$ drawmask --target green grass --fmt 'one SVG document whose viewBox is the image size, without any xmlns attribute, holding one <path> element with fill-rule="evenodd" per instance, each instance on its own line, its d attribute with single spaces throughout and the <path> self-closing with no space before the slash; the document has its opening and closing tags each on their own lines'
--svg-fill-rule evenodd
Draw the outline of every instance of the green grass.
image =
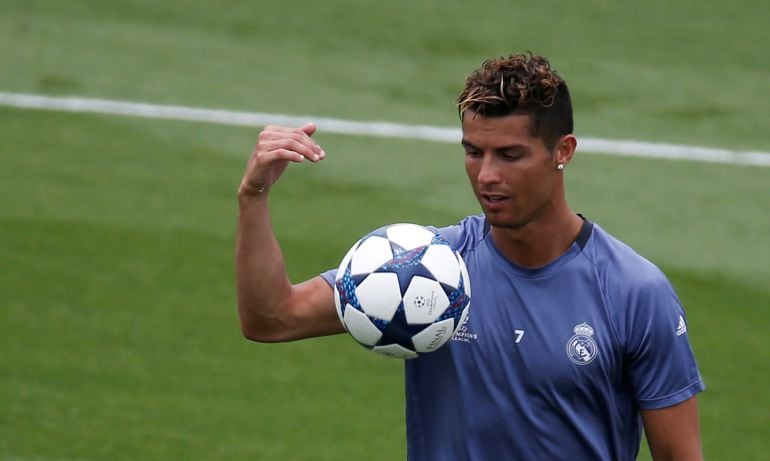
<svg viewBox="0 0 770 461">
<path fill-rule="evenodd" d="M 584 135 L 701 144 L 738 148 L 770 149 L 765 132 L 770 123 L 770 85 L 766 76 L 770 63 L 766 48 L 770 35 L 764 19 L 770 12 L 767 2 L 744 0 L 723 3 L 655 0 L 642 3 L 531 1 L 524 2 L 492 1 L 474 7 L 458 0 L 439 2 L 352 2 L 333 0 L 311 5 L 297 0 L 215 3 L 199 1 L 104 1 L 2 0 L 0 20 L 0 88 L 6 91 L 65 94 L 277 112 L 451 125 L 457 121 L 451 102 L 459 92 L 464 76 L 488 57 L 526 50 L 547 54 L 571 84 L 576 106 L 578 132 Z"/>
<path fill-rule="evenodd" d="M 344 335 L 279 345 L 257 345 L 241 339 L 234 302 L 235 191 L 258 130 L 199 124 L 0 108 L 0 252 L 3 256 L 0 305 L 0 460 L 37 459 L 353 459 L 390 460 L 405 457 L 402 364 L 369 354 Z M 579 135 L 664 141 L 757 150 L 770 150 L 765 131 L 769 121 L 767 4 L 747 0 L 723 4 L 652 2 L 622 6 L 609 2 L 488 2 L 483 9 L 461 2 L 269 2 L 251 3 L 0 0 L 0 90 L 87 96 L 370 120 L 457 125 L 452 102 L 465 74 L 487 57 L 527 49 L 548 54 L 573 87 Z M 571 205 L 636 248 L 668 273 L 687 308 L 691 338 L 708 388 L 700 397 L 704 446 L 709 459 L 761 460 L 770 448 L 763 432 L 770 422 L 764 403 L 770 400 L 766 325 L 770 325 L 770 215 L 770 169 L 579 154 L 566 170 Z M 273 221 L 293 280 L 304 280 L 333 265 L 360 235 L 383 224 L 402 220 L 444 226 L 478 210 L 462 172 L 459 146 L 414 141 L 317 134 L 330 157 L 320 164 L 292 165 L 272 196 Z"/>
<path fill-rule="evenodd" d="M 345 336 L 288 345 L 254 346 L 241 338 L 234 308 L 232 257 L 235 216 L 235 187 L 243 165 L 243 157 L 203 147 L 195 139 L 199 126 L 169 126 L 178 135 L 176 147 L 164 143 L 168 132 L 153 136 L 153 122 L 3 110 L 2 136 L 18 146 L 2 176 L 2 196 L 19 198 L 3 209 L 0 220 L 4 235 L 0 248 L 10 269 L 0 282 L 3 306 L 0 369 L 0 400 L 6 402 L 0 415 L 0 457 L 76 459 L 337 459 L 341 449 L 360 459 L 371 449 L 392 455 L 403 451 L 403 410 L 391 404 L 403 399 L 401 367 L 396 361 L 376 360 Z M 339 250 L 329 250 L 333 258 L 292 257 L 294 265 L 321 270 L 336 260 Z M 365 445 L 357 442 L 373 428 L 366 421 L 380 420 L 380 437 Z M 36 130 L 41 126 L 52 127 L 40 136 L 24 136 L 23 126 Z M 241 137 L 247 132 L 222 128 L 218 133 Z M 338 418 L 346 424 L 320 424 L 325 418 Z M 364 386 L 351 378 L 370 375 Z M 31 181 L 35 183 L 34 194 L 25 194 Z M 93 141 L 105 149 L 93 149 Z"/>
<path fill-rule="evenodd" d="M 0 281 L 3 335 L 0 339 L 0 400 L 7 403 L 0 412 L 0 458 L 113 459 L 279 459 L 401 459 L 404 449 L 403 388 L 400 363 L 370 355 L 345 336 L 281 345 L 253 345 L 240 337 L 235 313 L 232 260 L 236 205 L 234 194 L 254 133 L 245 129 L 121 118 L 1 109 L 0 135 L 14 150 L 3 149 L 0 195 L 9 198 L 0 212 L 1 250 L 9 269 Z M 770 276 L 762 258 L 743 259 L 758 247 L 745 238 L 729 239 L 715 249 L 684 245 L 676 235 L 702 235 L 716 216 L 731 217 L 716 227 L 727 231 L 738 225 L 749 235 L 762 236 L 768 229 L 767 217 L 742 220 L 732 207 L 770 178 L 770 170 L 648 160 L 626 160 L 587 154 L 569 166 L 570 188 L 584 212 L 656 259 L 668 272 L 687 306 L 693 343 L 709 388 L 701 397 L 704 444 L 712 458 L 760 459 L 766 443 L 761 431 L 770 421 L 759 401 L 768 400 L 768 374 L 756 374 L 768 360 L 764 327 L 769 321 L 770 293 L 763 284 Z M 273 194 L 274 221 L 294 279 L 307 278 L 331 266 L 360 234 L 380 224 L 399 220 L 448 225 L 476 208 L 465 186 L 459 147 L 439 144 L 320 135 L 330 157 L 318 165 L 293 166 Z M 658 215 L 680 195 L 708 196 L 713 182 L 679 181 L 688 175 L 711 176 L 724 185 L 708 213 L 693 212 L 692 200 L 682 199 L 679 212 L 689 219 L 666 221 Z M 655 185 L 641 193 L 628 192 L 645 181 L 647 170 L 659 172 Z M 727 269 L 708 265 L 704 252 L 714 252 Z M 606 179 L 625 167 L 627 181 Z M 384 154 L 393 162 L 379 164 Z"/>
<path fill-rule="evenodd" d="M 229 245 L 218 239 L 193 232 L 114 228 L 109 225 L 36 221 L 2 226 L 12 232 L 13 255 L 22 260 L 14 272 L 28 283 L 9 304 L 4 303 L 4 323 L 15 332 L 4 336 L 0 396 L 3 401 L 1 454 L 24 458 L 83 459 L 336 459 L 340 448 L 362 459 L 367 449 L 392 450 L 402 444 L 400 411 L 374 414 L 402 396 L 400 368 L 396 362 L 374 361 L 342 338 L 284 346 L 254 347 L 240 338 L 232 304 Z M 384 440 L 365 445 L 352 440 L 339 444 L 352 431 L 343 424 L 315 424 L 331 417 L 359 425 L 376 418 L 383 424 Z M 354 379 L 338 380 L 338 376 L 378 375 L 363 388 Z M 374 405 L 362 406 L 372 392 Z M 32 279 L 40 282 L 36 290 L 29 290 Z M 297 445 L 304 439 L 308 447 Z"/>
</svg>

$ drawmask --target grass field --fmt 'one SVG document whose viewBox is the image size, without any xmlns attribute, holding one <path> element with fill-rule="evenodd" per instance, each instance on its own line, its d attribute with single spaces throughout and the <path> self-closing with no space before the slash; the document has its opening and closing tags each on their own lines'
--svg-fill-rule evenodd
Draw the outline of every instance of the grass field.
<svg viewBox="0 0 770 461">
<path fill-rule="evenodd" d="M 241 338 L 235 312 L 233 261 L 237 185 L 258 130 L 201 124 L 0 108 L 0 251 L 4 261 L 0 289 L 0 460 L 137 459 L 393 460 L 405 457 L 402 364 L 372 355 L 342 336 L 278 345 L 256 345 Z M 75 95 L 248 110 L 455 126 L 452 102 L 465 74 L 487 57 L 525 49 L 546 53 L 573 86 L 579 135 L 769 151 L 770 57 L 765 2 L 740 1 L 718 6 L 695 1 L 635 4 L 538 2 L 491 2 L 475 11 L 462 2 L 384 3 L 306 2 L 201 2 L 0 0 L 0 91 Z M 770 319 L 770 169 L 580 154 L 566 176 L 572 205 L 658 263 L 671 278 L 687 308 L 691 337 L 708 389 L 700 398 L 704 447 L 708 459 L 766 459 L 770 377 L 767 332 Z M 272 196 L 273 221 L 294 280 L 305 279 L 333 265 L 359 235 L 386 222 L 407 221 L 446 226 L 477 210 L 462 171 L 459 145 L 317 134 L 330 157 L 322 164 L 293 166 Z"/>
</svg>

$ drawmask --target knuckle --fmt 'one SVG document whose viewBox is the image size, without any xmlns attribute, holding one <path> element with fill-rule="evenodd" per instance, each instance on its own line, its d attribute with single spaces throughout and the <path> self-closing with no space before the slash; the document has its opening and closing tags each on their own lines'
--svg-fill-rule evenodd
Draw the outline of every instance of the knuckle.
<svg viewBox="0 0 770 461">
<path fill-rule="evenodd" d="M 298 143 L 303 139 L 301 133 L 299 133 L 295 131 L 293 131 L 287 135 L 288 139 L 294 142 Z"/>
</svg>

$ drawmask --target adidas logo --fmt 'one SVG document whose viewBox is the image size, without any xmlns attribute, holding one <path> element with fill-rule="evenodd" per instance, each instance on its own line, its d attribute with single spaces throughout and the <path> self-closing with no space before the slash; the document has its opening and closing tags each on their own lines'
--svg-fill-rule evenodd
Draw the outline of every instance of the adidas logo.
<svg viewBox="0 0 770 461">
<path fill-rule="evenodd" d="M 678 336 L 680 336 L 687 332 L 687 327 L 684 318 L 680 314 L 676 334 Z"/>
</svg>

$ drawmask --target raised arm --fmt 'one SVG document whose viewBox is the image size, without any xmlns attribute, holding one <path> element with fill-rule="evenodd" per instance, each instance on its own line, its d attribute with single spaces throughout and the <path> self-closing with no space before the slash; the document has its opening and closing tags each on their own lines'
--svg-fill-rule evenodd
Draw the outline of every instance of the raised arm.
<svg viewBox="0 0 770 461">
<path fill-rule="evenodd" d="M 300 163 L 307 160 L 317 162 L 324 158 L 325 154 L 312 137 L 317 128 L 314 124 L 307 124 L 299 128 L 268 126 L 261 132 L 238 191 L 239 211 L 238 232 L 236 246 L 237 307 L 244 336 L 252 340 L 262 342 L 279 342 L 338 333 L 344 331 L 335 311 L 332 290 L 322 278 L 317 277 L 295 285 L 291 284 L 287 276 L 283 254 L 273 232 L 269 216 L 268 197 L 271 187 L 283 173 L 290 162 Z"/>
<path fill-rule="evenodd" d="M 641 410 L 642 417 L 646 436 L 652 457 L 656 461 L 703 461 L 700 433 L 697 400 L 694 396 L 685 401 L 670 407 L 653 410 Z"/>
</svg>

